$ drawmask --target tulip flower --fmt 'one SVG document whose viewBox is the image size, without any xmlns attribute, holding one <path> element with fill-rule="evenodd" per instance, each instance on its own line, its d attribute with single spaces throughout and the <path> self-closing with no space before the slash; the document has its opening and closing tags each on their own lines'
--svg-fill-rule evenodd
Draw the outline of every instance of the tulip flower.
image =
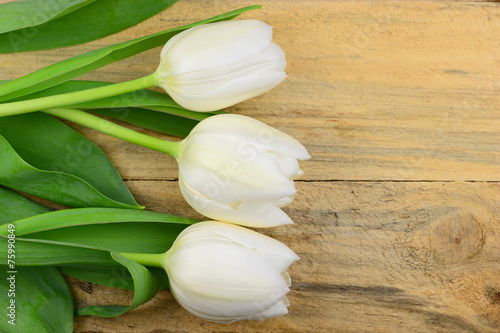
<svg viewBox="0 0 500 333">
<path fill-rule="evenodd" d="M 300 258 L 292 250 L 279 241 L 242 227 L 222 222 L 201 222 L 190 226 L 180 233 L 170 250 L 163 256 L 134 253 L 121 253 L 125 256 L 140 263 L 144 262 L 150 265 L 162 266 L 167 272 L 172 293 L 181 306 L 194 315 L 213 322 L 230 323 L 240 320 L 262 320 L 287 314 L 289 304 L 286 296 L 291 285 L 291 280 L 287 272 L 289 266 Z"/>
<path fill-rule="evenodd" d="M 160 79 L 160 86 L 178 103 L 185 108 L 195 111 L 211 111 L 227 107 L 261 94 L 273 88 L 287 77 L 284 71 L 286 66 L 285 54 L 277 44 L 271 41 L 272 37 L 272 27 L 261 21 L 253 20 L 242 20 L 240 21 L 226 21 L 197 26 L 182 32 L 170 39 L 161 52 L 161 62 L 157 72 Z"/>
<path fill-rule="evenodd" d="M 198 212 L 210 218 L 252 227 L 269 227 L 292 223 L 291 219 L 279 208 L 290 203 L 296 191 L 293 180 L 303 174 L 296 159 L 304 160 L 310 157 L 305 148 L 296 140 L 288 135 L 252 118 L 240 115 L 225 114 L 211 117 L 201 121 L 181 143 L 177 156 L 179 167 L 179 182 L 182 194 L 188 203 Z"/>
<path fill-rule="evenodd" d="M 258 20 L 242 20 L 240 21 L 225 21 L 195 26 L 180 33 L 169 40 L 161 51 L 160 64 L 154 73 L 138 79 L 106 86 L 63 94 L 22 101 L 0 104 L 0 117 L 37 111 L 82 103 L 156 86 L 162 87 L 177 102 L 183 107 L 195 111 L 212 111 L 227 107 L 261 94 L 273 88 L 286 78 L 285 72 L 286 62 L 284 53 L 280 47 L 272 41 L 272 27 Z"/>
<path fill-rule="evenodd" d="M 54 108 L 45 112 L 86 126 L 136 144 L 169 154 L 176 158 L 179 166 L 179 184 L 181 192 L 191 207 L 200 213 L 212 219 L 253 227 L 270 227 L 293 223 L 287 214 L 280 208 L 292 202 L 295 192 L 294 179 L 303 174 L 297 161 L 311 158 L 303 145 L 290 136 L 250 117 L 231 114 L 222 114 L 209 117 L 198 123 L 184 140 L 176 142 L 160 139 L 137 132 L 79 110 Z"/>
</svg>

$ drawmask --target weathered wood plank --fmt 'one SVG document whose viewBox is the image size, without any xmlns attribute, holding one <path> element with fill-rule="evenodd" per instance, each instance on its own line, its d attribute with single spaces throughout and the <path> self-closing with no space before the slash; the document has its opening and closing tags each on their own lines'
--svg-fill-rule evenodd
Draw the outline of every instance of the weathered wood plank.
<svg viewBox="0 0 500 333">
<path fill-rule="evenodd" d="M 309 178 L 319 180 L 500 180 L 499 128 L 500 124 L 500 66 L 498 62 L 500 26 L 500 6 L 493 3 L 413 2 L 311 2 L 265 1 L 262 9 L 245 14 L 241 18 L 262 19 L 275 27 L 275 39 L 287 52 L 289 79 L 267 94 L 232 107 L 229 111 L 256 117 L 295 136 L 307 145 L 314 158 L 306 163 Z M 231 2 L 193 0 L 179 2 L 161 14 L 127 31 L 92 43 L 60 50 L 0 56 L 0 78 L 14 78 L 54 62 L 92 49 L 194 21 L 253 3 L 247 1 Z M 157 49 L 85 75 L 85 79 L 119 82 L 148 74 L 157 67 L 159 50 Z M 175 179 L 175 168 L 144 168 L 144 150 L 115 150 L 115 142 L 106 140 L 101 143 L 118 161 L 128 160 L 119 167 L 125 178 L 142 179 Z"/>
<path fill-rule="evenodd" d="M 245 14 L 241 18 L 261 19 L 275 27 L 275 39 L 287 52 L 289 79 L 269 93 L 233 107 L 227 111 L 252 116 L 295 136 L 307 146 L 314 158 L 301 164 L 306 173 L 298 185 L 299 193 L 294 203 L 285 209 L 295 221 L 294 225 L 262 231 L 290 245 L 302 258 L 291 267 L 292 283 L 290 315 L 261 323 L 243 322 L 226 326 L 195 319 L 176 304 L 168 291 L 161 292 L 150 302 L 118 318 L 81 317 L 75 320 L 75 332 L 194 332 L 496 332 L 500 330 L 500 210 L 500 133 L 499 63 L 500 5 L 488 2 L 364 1 L 282 1 L 264 0 L 262 9 Z M 177 166 L 172 158 L 75 126 L 80 131 L 93 140 L 110 156 L 139 202 L 151 210 L 195 217 L 201 217 L 186 205 L 177 187 Z M 100 47 L 188 23 L 253 3 L 249 1 L 183 0 L 154 18 L 122 33 L 88 44 L 57 50 L 0 56 L 0 79 L 11 79 L 71 56 Z M 118 82 L 149 74 L 156 69 L 160 52 L 156 49 L 86 75 L 84 79 Z M 129 304 L 133 294 L 69 279 L 77 306 L 108 303 Z"/>
<path fill-rule="evenodd" d="M 86 317 L 76 319 L 75 332 L 151 332 L 156 331 L 269 332 L 497 332 L 500 328 L 500 196 L 500 185 L 495 183 L 413 182 L 299 182 L 297 199 L 285 210 L 295 219 L 295 225 L 259 230 L 289 245 L 302 259 L 291 266 L 292 290 L 289 294 L 291 305 L 289 315 L 264 322 L 243 322 L 226 325 L 210 323 L 194 318 L 177 305 L 168 291 L 162 291 L 152 301 L 125 315 L 114 319 Z M 131 181 L 127 183 L 141 203 L 150 204 L 147 209 L 195 217 L 199 217 L 179 196 L 176 182 L 162 181 Z M 72 286 L 79 306 L 105 302 L 128 303 L 132 293 L 73 281 Z"/>
</svg>

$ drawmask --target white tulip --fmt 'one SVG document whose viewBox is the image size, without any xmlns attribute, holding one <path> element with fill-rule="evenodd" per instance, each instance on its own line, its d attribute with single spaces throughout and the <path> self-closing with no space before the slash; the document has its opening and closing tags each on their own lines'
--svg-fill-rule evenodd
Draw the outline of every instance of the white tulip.
<svg viewBox="0 0 500 333">
<path fill-rule="evenodd" d="M 288 267 L 299 258 L 292 250 L 277 240 L 235 225 L 219 222 L 199 222 L 185 229 L 177 238 L 172 247 L 166 254 L 163 265 L 169 277 L 170 288 L 177 301 L 187 310 L 198 317 L 214 322 L 229 323 L 240 320 L 262 320 L 287 314 L 289 304 L 286 297 L 291 281 L 287 271 Z"/>
<path fill-rule="evenodd" d="M 303 145 L 288 135 L 252 118 L 240 115 L 225 114 L 210 117 L 200 122 L 180 144 L 177 160 L 179 165 L 179 181 L 181 192 L 188 203 L 198 212 L 212 219 L 254 227 L 269 227 L 292 223 L 291 219 L 279 208 L 290 203 L 296 191 L 293 180 L 303 173 L 298 164 L 297 159 L 305 160 L 310 157 Z"/>
<path fill-rule="evenodd" d="M 0 116 L 13 115 L 43 110 L 81 103 L 127 93 L 150 87 L 160 86 L 179 104 L 185 108 L 202 112 L 219 110 L 259 95 L 275 87 L 287 77 L 285 72 L 286 62 L 284 51 L 272 40 L 272 27 L 263 22 L 255 20 L 234 20 L 198 25 L 183 31 L 171 38 L 162 49 L 159 66 L 155 72 L 142 78 L 101 87 L 40 98 L 37 102 L 21 101 L 0 104 Z"/>
<path fill-rule="evenodd" d="M 179 104 L 185 108 L 196 111 L 213 111 L 227 107 L 259 95 L 273 88 L 287 77 L 284 71 L 286 66 L 285 54 L 279 46 L 272 41 L 272 27 L 263 22 L 255 20 L 236 20 L 219 22 L 196 26 L 180 33 L 169 40 L 164 47 L 161 53 L 161 62 L 156 72 L 158 76 L 160 86 Z"/>
</svg>

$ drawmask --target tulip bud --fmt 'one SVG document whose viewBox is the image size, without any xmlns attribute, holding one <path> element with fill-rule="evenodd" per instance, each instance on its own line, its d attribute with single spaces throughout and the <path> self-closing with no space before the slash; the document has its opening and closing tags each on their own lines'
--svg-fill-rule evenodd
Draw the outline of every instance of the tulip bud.
<svg viewBox="0 0 500 333">
<path fill-rule="evenodd" d="M 198 317 L 214 322 L 229 323 L 240 320 L 262 320 L 287 314 L 289 304 L 286 297 L 290 284 L 290 278 L 286 271 L 290 265 L 300 258 L 292 250 L 278 241 L 253 231 L 231 224 L 219 222 L 200 222 L 185 229 L 177 238 L 172 247 L 165 255 L 164 266 L 169 278 L 170 288 L 177 301 L 187 310 Z"/>
<path fill-rule="evenodd" d="M 253 227 L 269 227 L 292 223 L 291 219 L 279 208 L 290 203 L 296 191 L 293 180 L 302 174 L 297 161 L 310 158 L 305 148 L 296 140 L 288 135 L 252 118 L 240 115 L 226 114 L 210 117 L 200 122 L 180 144 L 178 156 L 180 189 L 187 202 L 198 212 L 213 219 Z"/>
<path fill-rule="evenodd" d="M 284 53 L 280 47 L 272 41 L 272 27 L 260 21 L 254 20 L 239 20 L 237 21 L 226 21 L 196 26 L 180 33 L 169 40 L 164 47 L 161 53 L 161 62 L 156 72 L 158 76 L 160 86 L 179 104 L 185 108 L 196 111 L 212 111 L 224 108 L 259 95 L 273 88 L 286 78 L 285 72 L 286 62 Z"/>
</svg>

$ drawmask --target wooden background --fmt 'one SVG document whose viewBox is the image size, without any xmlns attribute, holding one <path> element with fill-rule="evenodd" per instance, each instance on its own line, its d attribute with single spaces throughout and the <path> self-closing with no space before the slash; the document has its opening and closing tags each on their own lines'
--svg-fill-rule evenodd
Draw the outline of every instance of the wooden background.
<svg viewBox="0 0 500 333">
<path fill-rule="evenodd" d="M 260 19 L 275 27 L 275 40 L 287 53 L 289 78 L 275 89 L 261 96 L 230 108 L 230 112 L 252 116 L 294 136 L 308 148 L 312 159 L 301 164 L 306 174 L 297 182 L 298 194 L 295 201 L 286 209 L 296 224 L 261 231 L 289 245 L 302 258 L 289 270 L 293 280 L 288 315 L 263 322 L 240 322 L 228 325 L 210 323 L 194 317 L 180 307 L 168 291 L 162 291 L 150 302 L 118 318 L 79 317 L 75 321 L 75 332 L 500 332 L 500 2 L 369 1 L 258 1 L 179 0 L 175 5 L 150 20 L 119 34 L 91 43 L 70 48 L 0 57 L 0 79 L 12 79 L 71 56 L 100 47 L 192 22 L 251 4 L 262 4 L 262 9 L 244 14 L 240 19 Z M 172 158 L 74 125 L 101 147 L 115 164 L 138 201 L 150 210 L 199 217 L 182 199 L 177 183 L 177 166 Z M 83 76 L 84 79 L 120 82 L 149 74 L 156 69 L 160 50 L 156 49 Z M 91 284 L 68 278 L 77 307 L 94 304 L 129 304 L 133 293 Z"/>
</svg>

